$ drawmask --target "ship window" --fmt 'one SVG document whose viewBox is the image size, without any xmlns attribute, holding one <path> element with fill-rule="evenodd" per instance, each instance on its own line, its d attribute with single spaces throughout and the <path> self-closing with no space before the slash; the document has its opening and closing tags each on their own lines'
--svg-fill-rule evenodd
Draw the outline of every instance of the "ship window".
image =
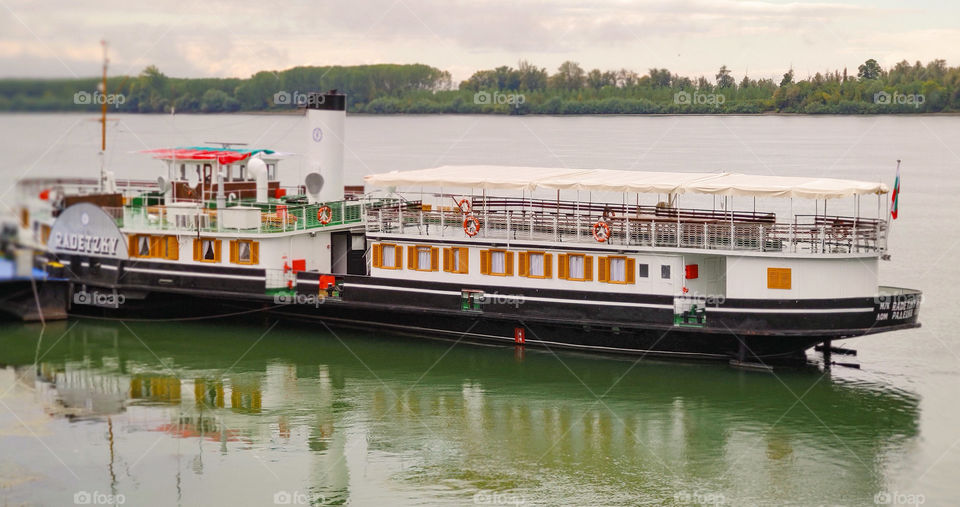
<svg viewBox="0 0 960 507">
<path fill-rule="evenodd" d="M 635 283 L 636 260 L 622 256 L 608 256 L 606 257 L 600 257 L 600 281 L 603 282 L 621 284 L 630 284 Z"/>
<path fill-rule="evenodd" d="M 238 177 L 236 181 L 245 181 L 247 176 L 246 169 L 245 165 L 240 165 L 239 169 L 239 173 Z"/>
<path fill-rule="evenodd" d="M 221 245 L 219 240 L 211 239 L 194 239 L 194 260 L 202 262 L 220 262 L 221 254 Z"/>
<path fill-rule="evenodd" d="M 593 281 L 593 257 L 582 254 L 558 254 L 559 278 L 574 281 Z"/>
<path fill-rule="evenodd" d="M 378 243 L 373 245 L 372 250 L 373 257 L 372 262 L 372 266 L 376 268 L 387 269 L 400 269 L 402 265 L 402 249 L 395 244 Z"/>
<path fill-rule="evenodd" d="M 150 257 L 150 236 L 137 236 L 137 257 Z"/>
<path fill-rule="evenodd" d="M 664 279 L 670 279 L 671 277 L 671 266 L 669 265 L 661 265 L 661 278 Z"/>
<path fill-rule="evenodd" d="M 638 276 L 642 278 L 648 278 L 649 276 L 649 265 L 647 264 L 639 264 L 638 267 Z"/>
<path fill-rule="evenodd" d="M 443 253 L 444 257 L 443 261 L 445 273 L 446 272 L 465 274 L 469 272 L 469 255 L 467 247 L 452 247 L 450 248 L 445 248 Z"/>
<path fill-rule="evenodd" d="M 791 268 L 767 268 L 767 283 L 768 289 L 782 289 L 787 290 L 791 289 L 791 283 L 792 273 Z"/>
<path fill-rule="evenodd" d="M 434 271 L 438 269 L 438 253 L 439 249 L 435 247 L 425 246 L 414 246 L 408 246 L 407 259 L 408 257 L 408 268 L 421 271 Z"/>
<path fill-rule="evenodd" d="M 534 251 L 530 252 L 520 252 L 519 257 L 519 262 L 520 276 L 536 278 L 548 278 L 552 277 L 552 254 L 541 252 Z"/>
<path fill-rule="evenodd" d="M 232 263 L 252 265 L 258 264 L 259 251 L 259 246 L 258 242 L 250 240 L 232 240 L 230 243 L 230 258 Z"/>
<path fill-rule="evenodd" d="M 481 253 L 481 274 L 504 276 L 512 276 L 514 272 L 514 256 L 513 252 L 508 252 L 504 250 L 483 250 Z"/>
</svg>

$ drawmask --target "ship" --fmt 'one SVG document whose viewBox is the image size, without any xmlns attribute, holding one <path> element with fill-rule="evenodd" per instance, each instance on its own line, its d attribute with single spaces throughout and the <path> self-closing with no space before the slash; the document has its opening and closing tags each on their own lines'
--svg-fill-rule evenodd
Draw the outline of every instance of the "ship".
<svg viewBox="0 0 960 507">
<path fill-rule="evenodd" d="M 344 94 L 333 91 L 311 94 L 305 105 L 304 156 L 308 174 L 299 186 L 283 187 L 280 176 L 287 154 L 227 144 L 153 149 L 143 154 L 161 161 L 166 170 L 155 180 L 117 183 L 109 172 L 96 181 L 71 179 L 32 179 L 19 182 L 19 243 L 35 252 L 36 268 L 67 282 L 69 313 L 131 313 L 174 299 L 184 306 L 263 311 L 281 318 L 331 326 L 371 328 L 418 336 L 626 355 L 766 363 L 804 360 L 807 349 L 839 340 L 918 327 L 921 291 L 880 285 L 880 263 L 889 257 L 889 188 L 884 183 L 813 177 L 752 175 L 729 172 L 676 172 L 483 165 L 447 166 L 365 175 L 363 188 L 343 186 L 343 161 L 347 102 Z M 853 203 L 850 216 L 827 214 L 828 203 Z M 772 210 L 743 209 L 757 199 L 781 203 Z M 861 199 L 876 199 L 876 215 L 861 209 Z M 813 213 L 793 212 L 814 203 Z"/>
</svg>

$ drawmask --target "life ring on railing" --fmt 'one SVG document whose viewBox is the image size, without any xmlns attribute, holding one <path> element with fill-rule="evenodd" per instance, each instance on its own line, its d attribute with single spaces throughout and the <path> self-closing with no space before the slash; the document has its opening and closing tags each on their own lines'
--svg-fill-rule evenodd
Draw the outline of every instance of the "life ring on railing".
<svg viewBox="0 0 960 507">
<path fill-rule="evenodd" d="M 601 220 L 595 223 L 592 228 L 592 234 L 595 240 L 602 243 L 608 240 L 610 236 L 610 227 L 605 221 Z"/>
<path fill-rule="evenodd" d="M 481 225 L 479 220 L 474 216 L 470 215 L 465 218 L 463 222 L 463 227 L 464 231 L 467 236 L 472 237 L 477 235 L 480 229 Z"/>
<path fill-rule="evenodd" d="M 463 214 L 469 214 L 472 210 L 472 205 L 470 200 L 464 198 L 457 202 L 458 207 Z"/>
<path fill-rule="evenodd" d="M 848 234 L 845 227 L 833 227 L 831 231 L 831 235 L 835 240 L 842 241 L 846 239 Z"/>
<path fill-rule="evenodd" d="M 332 217 L 332 209 L 328 206 L 325 205 L 318 208 L 317 213 L 317 220 L 323 225 L 327 225 L 331 221 Z"/>
</svg>

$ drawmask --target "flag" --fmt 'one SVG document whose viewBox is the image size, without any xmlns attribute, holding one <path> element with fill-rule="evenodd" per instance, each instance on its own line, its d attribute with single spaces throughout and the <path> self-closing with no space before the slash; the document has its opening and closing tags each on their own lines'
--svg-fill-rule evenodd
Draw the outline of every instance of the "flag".
<svg viewBox="0 0 960 507">
<path fill-rule="evenodd" d="M 898 216 L 898 203 L 900 183 L 900 176 L 899 161 L 898 163 L 896 175 L 893 192 L 892 193 L 892 198 L 891 217 L 896 220 Z"/>
</svg>

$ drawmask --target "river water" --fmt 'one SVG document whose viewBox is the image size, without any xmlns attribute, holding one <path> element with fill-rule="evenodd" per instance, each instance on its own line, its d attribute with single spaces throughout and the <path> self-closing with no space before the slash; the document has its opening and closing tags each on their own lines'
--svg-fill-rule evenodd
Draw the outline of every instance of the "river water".
<svg viewBox="0 0 960 507">
<path fill-rule="evenodd" d="M 954 504 L 960 496 L 960 373 L 960 319 L 952 304 L 960 299 L 958 264 L 960 198 L 960 117 L 810 117 L 616 117 L 358 116 L 347 119 L 346 184 L 359 184 L 363 174 L 446 164 L 504 164 L 814 175 L 892 181 L 896 159 L 903 159 L 900 217 L 892 226 L 891 261 L 881 263 L 881 283 L 923 289 L 922 328 L 845 341 L 859 356 L 833 359 L 861 363 L 862 369 L 808 367 L 761 373 L 735 370 L 723 364 L 626 360 L 543 350 L 518 350 L 274 322 L 261 316 L 172 322 L 84 320 L 37 325 L 3 324 L 0 328 L 0 504 L 53 505 L 114 502 L 129 505 L 272 505 L 276 504 L 429 505 L 845 504 Z M 262 115 L 158 116 L 117 115 L 109 124 L 107 166 L 121 178 L 155 178 L 163 169 L 136 150 L 227 140 L 292 152 L 302 151 L 302 117 Z M 0 115 L 4 204 L 16 198 L 8 187 L 18 176 L 96 176 L 99 130 L 94 117 L 52 115 Z M 281 166 L 287 184 L 296 184 L 304 172 L 297 156 Z"/>
</svg>

